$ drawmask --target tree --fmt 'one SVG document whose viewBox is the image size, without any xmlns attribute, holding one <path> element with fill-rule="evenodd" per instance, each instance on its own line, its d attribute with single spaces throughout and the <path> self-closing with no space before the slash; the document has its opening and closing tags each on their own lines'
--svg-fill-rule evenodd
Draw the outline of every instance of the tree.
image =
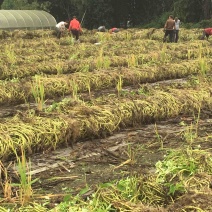
<svg viewBox="0 0 212 212">
<path fill-rule="evenodd" d="M 202 20 L 203 19 L 210 19 L 212 14 L 212 1 L 210 0 L 179 0 L 174 3 L 174 10 L 175 14 L 181 18 L 184 22 L 198 22 Z"/>
<path fill-rule="evenodd" d="M 0 0 L 0 9 L 2 4 L 3 4 L 4 0 Z"/>
<path fill-rule="evenodd" d="M 202 0 L 202 19 L 208 19 L 212 18 L 212 1 L 210 0 Z"/>
<path fill-rule="evenodd" d="M 81 22 L 83 16 L 83 27 L 91 29 L 96 28 L 101 25 L 105 25 L 107 27 L 124 27 L 129 17 L 135 26 L 146 24 L 154 20 L 158 20 L 160 16 L 159 22 L 167 16 L 167 12 L 179 17 L 184 22 L 198 22 L 204 19 L 208 19 L 212 18 L 212 0 L 97 0 L 28 0 L 0 0 L 0 6 L 4 9 L 39 9 L 44 10 L 52 14 L 58 22 L 62 20 L 69 21 L 75 14 Z"/>
<path fill-rule="evenodd" d="M 41 4 L 41 6 L 37 1 L 37 0 L 32 1 L 32 0 L 31 1 L 25 0 L 4 0 L 1 6 L 2 9 L 12 9 L 16 10 L 23 9 L 27 10 L 29 9 L 33 10 L 32 9 L 36 10 L 37 9 L 42 9 L 46 10 L 47 6 L 47 1 L 45 4 Z"/>
</svg>

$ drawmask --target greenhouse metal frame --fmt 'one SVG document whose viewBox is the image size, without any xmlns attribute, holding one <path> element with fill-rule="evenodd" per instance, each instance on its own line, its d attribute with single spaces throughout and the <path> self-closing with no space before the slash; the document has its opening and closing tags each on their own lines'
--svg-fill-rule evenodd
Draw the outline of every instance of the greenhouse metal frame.
<svg viewBox="0 0 212 212">
<path fill-rule="evenodd" d="M 6 30 L 25 29 L 31 30 L 40 29 L 54 29 L 56 24 L 57 24 L 55 18 L 50 14 L 44 11 L 40 10 L 0 10 L 0 29 Z"/>
</svg>

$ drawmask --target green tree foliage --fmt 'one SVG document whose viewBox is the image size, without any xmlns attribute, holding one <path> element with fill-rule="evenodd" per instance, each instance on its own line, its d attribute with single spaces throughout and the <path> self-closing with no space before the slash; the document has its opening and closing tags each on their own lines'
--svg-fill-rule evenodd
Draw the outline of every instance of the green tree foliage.
<svg viewBox="0 0 212 212">
<path fill-rule="evenodd" d="M 184 22 L 198 22 L 200 19 L 201 13 L 201 9 L 202 5 L 201 4 L 201 0 L 179 0 L 174 3 L 174 11 L 176 15 L 177 16 L 181 18 Z"/>
<path fill-rule="evenodd" d="M 39 9 L 45 10 L 47 11 L 49 6 L 48 2 L 45 2 L 41 4 L 38 3 L 37 0 L 33 1 L 33 0 L 30 1 L 26 0 L 4 0 L 2 4 L 1 3 L 1 8 L 4 9 L 9 9 L 7 10 L 11 9 L 18 10 L 20 9 L 25 10 L 31 10 L 29 9 L 33 10 L 34 8 L 34 10 Z"/>
<path fill-rule="evenodd" d="M 174 10 L 175 14 L 181 18 L 184 22 L 198 22 L 204 19 L 208 19 L 212 18 L 212 1 L 210 0 L 179 0 L 174 3 Z"/>
<path fill-rule="evenodd" d="M 2 9 L 41 9 L 51 13 L 56 18 L 57 22 L 64 20 L 65 21 L 69 21 L 73 15 L 76 15 L 80 21 L 83 21 L 83 27 L 90 28 L 96 28 L 101 25 L 105 25 L 107 28 L 114 27 L 122 27 L 126 26 L 127 20 L 131 19 L 132 23 L 137 26 L 141 26 L 155 20 L 155 22 L 160 24 L 167 14 L 172 14 L 179 17 L 184 22 L 198 22 L 204 19 L 208 19 L 212 18 L 212 0 L 46 0 L 0 0 L 0 5 Z"/>
</svg>

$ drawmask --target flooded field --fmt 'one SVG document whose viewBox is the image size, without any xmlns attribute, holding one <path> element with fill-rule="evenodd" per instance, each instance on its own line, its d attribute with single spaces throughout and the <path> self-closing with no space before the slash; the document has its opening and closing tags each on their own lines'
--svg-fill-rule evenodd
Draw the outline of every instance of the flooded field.
<svg viewBox="0 0 212 212">
<path fill-rule="evenodd" d="M 179 43 L 162 43 L 163 31 L 159 29 L 128 29 L 115 34 L 86 31 L 80 38 L 80 43 L 76 43 L 69 35 L 65 35 L 60 40 L 55 38 L 54 32 L 48 31 L 22 32 L 0 32 L 0 38 L 2 43 L 0 69 L 0 101 L 1 105 L 0 116 L 0 183 L 1 187 L 0 200 L 2 211 L 59 211 L 212 211 L 210 200 L 212 196 L 212 161 L 211 157 L 212 137 L 212 74 L 212 53 L 211 42 L 198 40 L 199 31 L 182 29 Z"/>
</svg>

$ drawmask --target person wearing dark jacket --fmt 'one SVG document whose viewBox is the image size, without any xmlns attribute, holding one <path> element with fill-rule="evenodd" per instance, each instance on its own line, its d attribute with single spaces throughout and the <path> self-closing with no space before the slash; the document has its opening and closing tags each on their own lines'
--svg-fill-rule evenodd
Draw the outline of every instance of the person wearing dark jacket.
<svg viewBox="0 0 212 212">
<path fill-rule="evenodd" d="M 68 29 L 70 33 L 70 30 L 74 38 L 75 36 L 76 40 L 79 40 L 80 33 L 82 32 L 81 25 L 79 21 L 77 20 L 76 16 L 73 16 L 73 18 L 70 22 L 69 29 Z"/>
</svg>

